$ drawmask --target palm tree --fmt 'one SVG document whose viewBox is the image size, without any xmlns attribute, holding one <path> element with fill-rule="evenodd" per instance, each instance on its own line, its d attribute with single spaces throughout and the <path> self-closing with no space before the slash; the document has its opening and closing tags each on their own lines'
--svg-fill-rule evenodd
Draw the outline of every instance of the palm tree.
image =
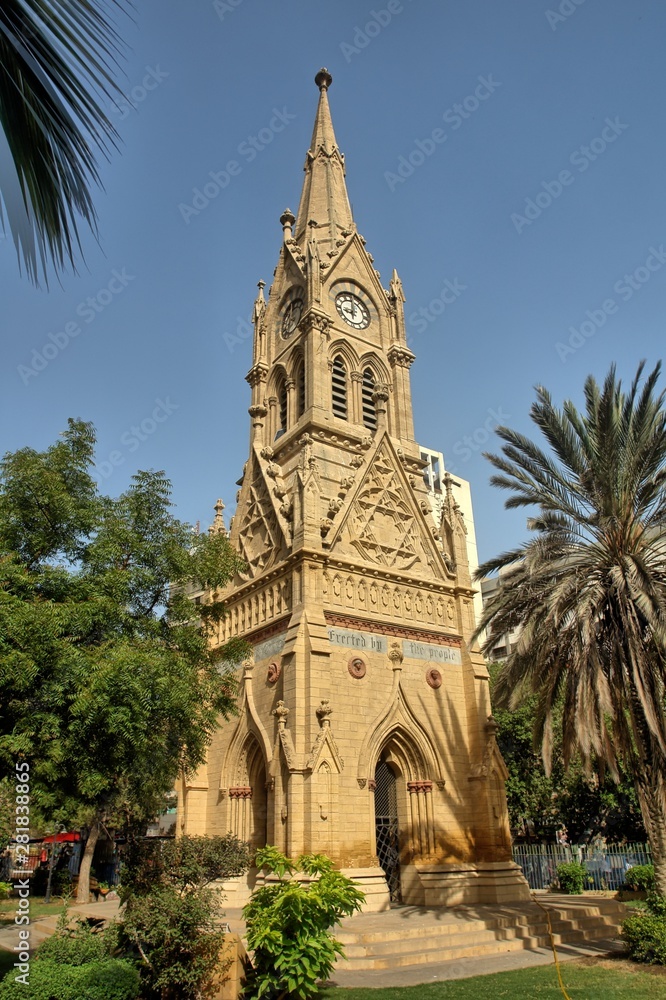
<svg viewBox="0 0 666 1000">
<path fill-rule="evenodd" d="M 123 9 L 130 0 L 13 0 L 0 0 L 0 224 L 5 228 L 5 213 L 20 262 L 35 285 L 51 261 L 58 273 L 68 264 L 72 264 L 79 244 L 78 216 L 96 230 L 96 215 L 89 186 L 100 182 L 94 151 L 108 155 L 117 135 L 102 106 L 120 93 L 111 76 L 119 49 L 119 38 L 109 19 L 108 8 Z"/>
<path fill-rule="evenodd" d="M 526 437 L 506 427 L 498 428 L 503 454 L 487 456 L 498 471 L 490 482 L 511 493 L 504 506 L 537 508 L 527 525 L 535 535 L 521 547 L 486 562 L 478 571 L 479 577 L 504 568 L 503 585 L 483 614 L 478 631 L 491 627 L 498 634 L 520 629 L 518 645 L 505 662 L 494 693 L 500 706 L 514 709 L 529 693 L 539 695 L 534 739 L 541 743 L 546 768 L 550 767 L 554 706 L 563 708 L 563 757 L 566 765 L 577 750 L 588 768 L 607 768 L 617 777 L 620 761 L 634 781 L 653 855 L 658 891 L 666 897 L 666 424 L 665 393 L 657 393 L 660 364 L 643 380 L 643 362 L 628 392 L 624 392 L 613 365 L 601 388 L 591 376 L 585 383 L 585 410 L 579 412 L 570 400 L 559 411 L 545 388 L 539 387 L 530 414 L 551 449 L 546 452 Z M 484 648 L 488 653 L 494 641 L 490 637 Z"/>
</svg>

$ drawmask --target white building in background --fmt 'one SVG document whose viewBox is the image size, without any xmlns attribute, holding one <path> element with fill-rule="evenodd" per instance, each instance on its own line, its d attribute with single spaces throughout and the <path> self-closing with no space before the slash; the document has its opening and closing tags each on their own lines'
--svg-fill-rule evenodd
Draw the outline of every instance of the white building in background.
<svg viewBox="0 0 666 1000">
<path fill-rule="evenodd" d="M 445 493 L 445 480 L 446 472 L 443 454 L 419 445 L 421 459 L 429 463 L 424 472 L 424 480 L 426 484 L 436 526 L 440 526 Z M 479 564 L 472 503 L 470 483 L 456 476 L 449 476 L 453 497 L 463 515 L 466 531 L 466 540 L 470 574 L 473 580 Z M 479 588 L 474 598 L 475 615 L 478 623 L 483 609 L 481 590 Z"/>
<path fill-rule="evenodd" d="M 487 658 L 494 661 L 505 659 L 515 648 L 519 635 L 519 630 L 513 630 L 508 633 L 499 635 Z M 480 582 L 481 589 L 480 594 L 483 608 L 492 599 L 502 586 L 502 582 L 507 573 L 511 571 L 509 566 L 499 570 L 498 576 L 484 577 Z"/>
</svg>

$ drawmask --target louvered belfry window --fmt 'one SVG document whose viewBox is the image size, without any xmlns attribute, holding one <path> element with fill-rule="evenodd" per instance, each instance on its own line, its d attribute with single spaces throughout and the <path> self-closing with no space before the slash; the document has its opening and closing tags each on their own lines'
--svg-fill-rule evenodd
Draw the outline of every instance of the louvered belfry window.
<svg viewBox="0 0 666 1000">
<path fill-rule="evenodd" d="M 302 357 L 296 365 L 295 376 L 295 380 L 297 399 L 297 418 L 299 418 L 305 413 L 305 367 Z"/>
<path fill-rule="evenodd" d="M 333 414 L 342 419 L 348 419 L 347 388 L 347 373 L 344 360 L 338 355 L 334 360 L 332 374 L 332 406 Z"/>
<path fill-rule="evenodd" d="M 374 431 L 377 426 L 377 420 L 375 403 L 372 397 L 375 390 L 375 377 L 373 373 L 370 369 L 365 369 L 363 373 L 362 386 L 362 406 L 363 422 L 365 426 Z"/>
<path fill-rule="evenodd" d="M 285 379 L 281 379 L 278 389 L 279 423 L 279 429 L 286 431 L 287 427 L 287 391 Z"/>
</svg>

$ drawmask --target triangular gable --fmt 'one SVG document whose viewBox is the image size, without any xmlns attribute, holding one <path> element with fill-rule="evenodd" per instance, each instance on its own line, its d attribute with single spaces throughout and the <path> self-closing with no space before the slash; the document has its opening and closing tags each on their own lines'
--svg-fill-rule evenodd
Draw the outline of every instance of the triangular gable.
<svg viewBox="0 0 666 1000">
<path fill-rule="evenodd" d="M 441 554 L 438 549 L 427 520 L 419 505 L 401 462 L 387 433 L 378 432 L 374 444 L 354 478 L 354 483 L 340 512 L 336 515 L 326 540 L 328 548 L 337 555 L 344 555 L 371 565 L 443 579 L 448 579 Z"/>
<path fill-rule="evenodd" d="M 313 746 L 310 755 L 306 764 L 306 770 L 315 772 L 318 768 L 320 761 L 325 760 L 330 761 L 340 774 L 344 768 L 344 762 L 340 755 L 337 745 L 332 735 L 330 727 L 321 729 Z"/>
<path fill-rule="evenodd" d="M 344 247 L 333 257 L 330 267 L 326 272 L 326 282 L 328 286 L 342 278 L 355 277 L 359 282 L 370 286 L 368 290 L 373 289 L 376 296 L 376 304 L 385 308 L 388 313 L 389 307 L 386 292 L 383 287 L 377 271 L 373 268 L 372 263 L 358 233 L 355 232 Z M 340 275 L 340 271 L 344 271 L 344 275 Z"/>
<path fill-rule="evenodd" d="M 256 448 L 252 453 L 245 471 L 232 531 L 231 541 L 247 565 L 247 570 L 239 574 L 242 580 L 254 579 L 288 554 L 289 536 L 289 524 L 279 510 L 278 499 L 273 494 L 275 476 L 271 477 L 273 469 L 270 462 L 264 461 Z"/>
</svg>

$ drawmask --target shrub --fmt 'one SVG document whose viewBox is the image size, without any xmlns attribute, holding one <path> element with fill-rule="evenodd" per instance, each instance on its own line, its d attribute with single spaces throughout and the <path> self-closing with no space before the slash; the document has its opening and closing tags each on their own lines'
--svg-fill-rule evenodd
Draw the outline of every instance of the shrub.
<svg viewBox="0 0 666 1000">
<path fill-rule="evenodd" d="M 0 900 L 3 900 L 9 898 L 12 888 L 11 883 L 0 881 Z"/>
<path fill-rule="evenodd" d="M 263 885 L 255 891 L 243 911 L 246 922 L 249 949 L 254 950 L 253 970 L 248 979 L 245 995 L 251 997 L 290 997 L 306 1000 L 316 994 L 318 981 L 328 979 L 337 955 L 343 955 L 343 947 L 331 934 L 329 929 L 361 907 L 364 896 L 351 880 L 334 869 L 332 862 L 325 855 L 302 855 L 295 864 L 272 846 L 257 852 L 256 864 L 278 876 L 278 881 Z M 307 884 L 292 877 L 299 872 L 310 878 Z"/>
<path fill-rule="evenodd" d="M 169 886 L 158 886 L 150 895 L 135 896 L 128 899 L 120 928 L 120 945 L 126 953 L 134 951 L 138 960 L 144 1000 L 165 1000 L 169 998 L 198 998 L 208 986 L 217 970 L 219 955 L 225 935 L 217 929 L 220 912 L 219 892 L 209 888 L 192 888 L 182 894 Z"/>
<path fill-rule="evenodd" d="M 649 964 L 657 964 L 666 965 L 666 919 L 650 913 L 643 913 L 630 916 L 622 924 L 622 934 L 626 942 L 630 956 L 636 961 Z"/>
<path fill-rule="evenodd" d="M 652 915 L 666 919 L 666 898 L 655 891 L 648 891 L 646 899 L 646 904 L 647 908 Z"/>
<path fill-rule="evenodd" d="M 121 898 L 126 905 L 119 927 L 119 946 L 139 963 L 143 999 L 150 1000 L 186 999 L 205 995 L 219 966 L 219 954 L 224 936 L 219 930 L 221 894 L 209 884 L 214 881 L 240 875 L 249 867 L 248 845 L 229 834 L 224 837 L 182 837 L 174 841 L 159 842 L 141 841 L 132 845 L 122 871 Z"/>
<path fill-rule="evenodd" d="M 225 837 L 183 836 L 175 840 L 159 841 L 149 839 L 132 843 L 122 867 L 122 886 L 117 887 L 123 901 L 131 895 L 150 894 L 157 884 L 170 885 L 179 891 L 192 887 L 202 887 L 216 880 L 223 880 L 243 874 L 249 867 L 250 860 L 248 845 L 229 833 Z"/>
<path fill-rule="evenodd" d="M 30 965 L 28 984 L 15 981 L 16 971 L 8 973 L 0 984 L 0 1000 L 88 1000 L 135 1000 L 139 995 L 139 976 L 137 970 L 128 962 L 110 958 L 79 965 L 62 965 L 52 959 L 37 958 Z"/>
<path fill-rule="evenodd" d="M 566 894 L 582 894 L 585 888 L 592 880 L 585 866 L 579 862 L 574 861 L 563 863 L 558 865 L 556 871 L 561 891 Z"/>
<path fill-rule="evenodd" d="M 93 930 L 89 924 L 82 920 L 78 921 L 75 927 L 70 929 L 67 925 L 67 919 L 66 910 L 63 910 L 55 933 L 43 942 L 35 958 L 40 961 L 45 960 L 61 965 L 79 966 L 88 963 L 101 961 L 110 957 L 110 950 L 107 937 L 102 933 Z"/>
<path fill-rule="evenodd" d="M 636 865 L 627 870 L 624 881 L 624 886 L 635 891 L 647 891 L 654 890 L 655 886 L 654 865 Z"/>
</svg>

